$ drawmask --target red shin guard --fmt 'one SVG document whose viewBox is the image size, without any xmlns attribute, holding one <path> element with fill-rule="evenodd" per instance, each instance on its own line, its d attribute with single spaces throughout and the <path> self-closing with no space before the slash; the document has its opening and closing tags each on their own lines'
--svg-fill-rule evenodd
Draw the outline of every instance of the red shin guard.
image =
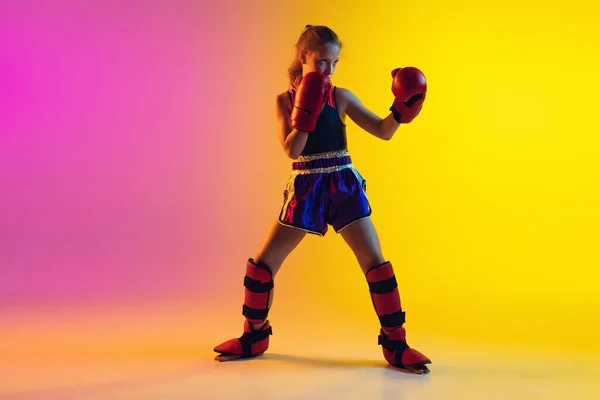
<svg viewBox="0 0 600 400">
<path fill-rule="evenodd" d="M 260 330 L 254 331 L 251 324 L 262 324 L 268 317 L 270 296 L 273 285 L 273 279 L 271 271 L 265 266 L 257 263 L 252 259 L 249 259 L 246 267 L 246 274 L 244 279 L 245 293 L 245 297 L 242 314 L 246 317 L 243 335 L 238 338 L 231 339 L 215 347 L 214 351 L 221 354 L 216 358 L 223 357 L 230 357 L 230 359 L 255 357 L 265 352 L 269 345 L 269 336 L 273 333 L 268 320 Z"/>
<path fill-rule="evenodd" d="M 414 367 L 421 367 L 432 362 L 425 356 L 416 350 L 409 347 L 406 341 L 406 332 L 403 326 L 405 319 L 405 314 L 402 310 L 398 288 L 393 268 L 389 261 L 368 270 L 366 276 L 374 307 L 380 321 L 382 328 L 380 332 L 378 344 L 382 345 L 383 353 L 386 360 L 392 365 L 399 368 Z M 389 332 L 389 336 L 384 335 L 384 331 Z"/>
</svg>

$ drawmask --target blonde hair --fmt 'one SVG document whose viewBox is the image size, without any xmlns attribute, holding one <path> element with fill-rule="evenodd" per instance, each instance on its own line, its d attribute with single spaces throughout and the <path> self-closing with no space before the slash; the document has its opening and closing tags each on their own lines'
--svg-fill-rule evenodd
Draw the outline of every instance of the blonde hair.
<svg viewBox="0 0 600 400">
<path fill-rule="evenodd" d="M 303 52 L 314 51 L 318 50 L 319 47 L 328 44 L 334 44 L 342 48 L 342 44 L 335 32 L 326 26 L 318 25 L 320 26 L 306 25 L 295 46 L 295 57 L 292 63 L 288 69 L 288 77 L 291 88 L 296 89 L 302 75 L 302 62 L 301 58 Z"/>
</svg>

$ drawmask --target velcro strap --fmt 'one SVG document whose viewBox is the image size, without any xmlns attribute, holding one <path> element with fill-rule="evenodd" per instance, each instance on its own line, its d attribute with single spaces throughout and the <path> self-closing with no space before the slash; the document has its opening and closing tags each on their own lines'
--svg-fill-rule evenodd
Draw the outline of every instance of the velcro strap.
<svg viewBox="0 0 600 400">
<path fill-rule="evenodd" d="M 391 292 L 398 286 L 395 276 L 389 278 L 381 281 L 375 282 L 368 282 L 370 292 L 377 294 L 383 294 Z"/>
<path fill-rule="evenodd" d="M 250 278 L 246 275 L 244 278 L 244 286 L 254 293 L 264 293 L 268 292 L 273 289 L 274 285 L 273 281 L 266 282 L 262 282 L 258 280 Z"/>
<path fill-rule="evenodd" d="M 419 100 L 423 97 L 423 93 L 420 93 L 413 96 L 404 103 L 410 108 L 411 107 Z"/>
<path fill-rule="evenodd" d="M 399 352 L 403 351 L 409 348 L 408 344 L 404 341 L 396 340 L 391 340 L 387 337 L 383 335 L 379 335 L 378 340 L 378 345 L 381 345 L 386 349 L 390 351 L 394 351 Z"/>
<path fill-rule="evenodd" d="M 254 320 L 262 320 L 266 319 L 268 315 L 269 309 L 259 309 L 251 308 L 244 304 L 243 306 L 243 310 L 242 314 L 249 319 Z"/>
<path fill-rule="evenodd" d="M 251 349 L 252 344 L 265 339 L 272 334 L 272 329 L 269 325 L 269 328 L 263 330 L 250 332 L 246 332 L 239 338 L 242 348 L 242 353 L 243 357 L 248 357 L 252 356 L 252 347 Z"/>
<path fill-rule="evenodd" d="M 396 122 L 401 123 L 402 117 L 399 111 L 392 105 L 389 110 L 392 112 L 393 116 L 396 121 Z"/>
<path fill-rule="evenodd" d="M 397 327 L 403 325 L 405 322 L 405 312 L 403 311 L 398 311 L 398 312 L 381 316 L 379 316 L 379 319 L 382 327 Z"/>
</svg>

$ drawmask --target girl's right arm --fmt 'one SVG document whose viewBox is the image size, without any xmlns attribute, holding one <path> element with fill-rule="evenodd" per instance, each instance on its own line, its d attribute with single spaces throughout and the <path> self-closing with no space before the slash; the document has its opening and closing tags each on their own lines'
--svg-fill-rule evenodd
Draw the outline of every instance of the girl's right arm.
<svg viewBox="0 0 600 400">
<path fill-rule="evenodd" d="M 278 137 L 285 153 L 289 158 L 294 159 L 298 158 L 301 154 L 306 144 L 308 137 L 308 132 L 295 129 L 291 127 L 290 112 L 292 106 L 286 92 L 277 96 L 276 107 L 276 115 L 277 131 Z"/>
</svg>

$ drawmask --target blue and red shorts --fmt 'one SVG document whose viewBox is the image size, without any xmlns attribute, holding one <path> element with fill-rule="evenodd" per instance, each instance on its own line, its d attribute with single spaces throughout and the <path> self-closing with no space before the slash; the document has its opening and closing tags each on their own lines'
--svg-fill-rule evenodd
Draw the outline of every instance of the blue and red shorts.
<svg viewBox="0 0 600 400">
<path fill-rule="evenodd" d="M 366 193 L 366 181 L 360 174 L 353 165 L 347 150 L 298 157 L 293 164 L 291 175 L 284 191 L 284 202 L 279 217 L 279 222 L 283 225 L 297 228 L 317 235 L 324 236 L 328 229 L 328 224 L 332 226 L 336 233 L 345 227 L 355 222 L 371 215 L 372 211 Z"/>
</svg>

